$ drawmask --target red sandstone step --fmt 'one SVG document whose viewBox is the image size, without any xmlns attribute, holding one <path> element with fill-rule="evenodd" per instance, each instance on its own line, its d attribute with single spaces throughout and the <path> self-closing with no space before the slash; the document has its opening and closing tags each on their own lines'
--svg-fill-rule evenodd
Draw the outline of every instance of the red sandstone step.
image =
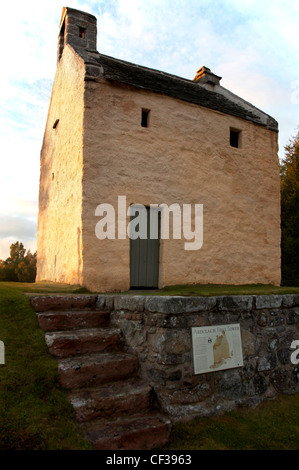
<svg viewBox="0 0 299 470">
<path fill-rule="evenodd" d="M 45 335 L 45 340 L 51 354 L 57 357 L 66 357 L 76 355 L 82 355 L 88 353 L 104 352 L 119 351 L 123 350 L 124 344 L 122 335 L 120 329 L 104 328 L 87 328 L 85 329 L 69 331 L 47 332 Z"/>
<path fill-rule="evenodd" d="M 135 374 L 138 368 L 138 360 L 136 356 L 128 353 L 99 353 L 86 356 L 82 356 L 58 360 L 58 370 L 60 374 L 61 385 L 68 389 L 87 388 L 114 381 L 126 379 Z"/>
<path fill-rule="evenodd" d="M 78 294 L 80 295 L 72 294 L 47 294 L 49 295 L 28 294 L 31 303 L 36 312 L 43 312 L 53 310 L 68 310 L 73 309 L 92 308 L 96 307 L 97 295 Z"/>
<path fill-rule="evenodd" d="M 171 427 L 170 421 L 166 418 L 158 414 L 133 416 L 128 418 L 118 418 L 114 420 L 106 420 L 100 419 L 93 422 L 81 424 L 82 429 L 85 436 L 92 444 L 96 450 L 150 450 L 165 444 L 168 440 Z"/>
<path fill-rule="evenodd" d="M 97 418 L 114 418 L 123 414 L 135 414 L 137 409 L 140 412 L 144 410 L 148 410 L 152 405 L 153 398 L 152 395 L 152 389 L 149 385 L 138 378 L 134 378 L 126 381 L 114 382 L 102 385 L 96 388 L 77 390 L 70 393 L 69 398 L 75 410 L 76 418 L 78 422 L 88 421 Z"/>
<path fill-rule="evenodd" d="M 77 328 L 89 328 L 104 327 L 109 325 L 110 316 L 110 312 L 103 312 L 90 310 L 90 311 L 83 310 L 81 311 L 50 311 L 41 313 L 37 313 L 37 317 L 39 325 L 44 331 L 52 331 L 69 330 Z"/>
</svg>

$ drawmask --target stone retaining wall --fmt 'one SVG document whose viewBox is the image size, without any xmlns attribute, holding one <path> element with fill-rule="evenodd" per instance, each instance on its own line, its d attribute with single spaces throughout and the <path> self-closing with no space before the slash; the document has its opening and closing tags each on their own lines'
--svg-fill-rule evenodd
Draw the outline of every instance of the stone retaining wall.
<svg viewBox="0 0 299 470">
<path fill-rule="evenodd" d="M 174 421 L 192 417 L 216 414 L 242 406 L 255 406 L 264 399 L 272 398 L 281 393 L 295 393 L 299 391 L 299 366 L 291 363 L 291 344 L 293 340 L 299 340 L 299 295 L 227 296 L 205 297 L 119 296 L 106 296 L 97 297 L 97 308 L 111 310 L 111 323 L 122 329 L 127 345 L 139 356 L 140 373 L 153 387 L 162 409 L 170 415 Z M 241 367 L 195 375 L 193 368 L 191 328 L 197 326 L 223 325 L 233 323 L 240 323 L 244 365 Z"/>
</svg>

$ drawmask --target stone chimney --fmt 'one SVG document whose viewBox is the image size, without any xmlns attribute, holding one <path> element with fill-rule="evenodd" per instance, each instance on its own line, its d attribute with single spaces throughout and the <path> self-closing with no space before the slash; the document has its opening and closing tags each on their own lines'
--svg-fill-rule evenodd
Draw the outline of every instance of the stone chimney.
<svg viewBox="0 0 299 470">
<path fill-rule="evenodd" d="M 220 81 L 222 77 L 220 77 L 212 73 L 210 69 L 204 66 L 202 66 L 197 72 L 197 73 L 193 81 L 197 82 L 203 85 L 208 84 L 213 87 L 216 85 L 220 85 Z"/>
<path fill-rule="evenodd" d="M 62 55 L 65 44 L 69 44 L 75 48 L 78 47 L 90 50 L 96 51 L 97 47 L 97 19 L 93 15 L 67 7 L 63 7 L 59 31 L 59 35 L 57 57 L 58 62 Z"/>
</svg>

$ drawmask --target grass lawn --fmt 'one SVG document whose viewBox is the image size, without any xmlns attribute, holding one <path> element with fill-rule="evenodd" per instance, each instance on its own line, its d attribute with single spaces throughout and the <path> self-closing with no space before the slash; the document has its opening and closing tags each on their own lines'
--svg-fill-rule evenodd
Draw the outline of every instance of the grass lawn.
<svg viewBox="0 0 299 470">
<path fill-rule="evenodd" d="M 299 294 L 299 287 L 278 286 L 258 284 L 254 285 L 219 285 L 209 284 L 207 285 L 184 285 L 168 286 L 158 290 L 141 290 L 122 292 L 116 292 L 113 294 L 140 295 L 155 295 L 178 296 L 195 296 L 240 295 L 255 295 L 286 294 Z M 34 293 L 43 293 L 47 294 L 56 293 L 82 294 L 90 292 L 86 288 L 76 285 L 72 285 L 50 282 L 43 282 L 32 283 L 10 282 L 0 282 L 3 287 L 13 287 L 23 292 Z"/>
<path fill-rule="evenodd" d="M 42 450 L 75 449 L 79 450 L 90 449 L 90 445 L 83 439 L 76 426 L 73 409 L 68 400 L 66 393 L 59 384 L 56 360 L 48 352 L 44 338 L 44 332 L 39 328 L 35 314 L 24 292 L 65 293 L 89 292 L 79 287 L 49 283 L 28 284 L 0 282 L 0 339 L 5 345 L 5 364 L 0 366 L 0 450 Z M 175 425 L 170 441 L 163 449 L 191 450 L 252 449 L 299 449 L 299 395 L 282 396 L 275 400 L 266 402 L 255 409 L 245 410 L 238 410 L 220 417 L 194 419 L 191 423 Z M 271 286 L 245 286 L 241 287 L 217 286 L 181 286 L 162 290 L 166 295 L 209 295 L 273 293 L 284 293 L 299 292 L 299 288 L 278 288 Z"/>
<path fill-rule="evenodd" d="M 83 287 L 76 285 L 72 285 L 60 283 L 48 282 L 50 281 L 44 282 L 31 283 L 19 282 L 10 282 L 2 281 L 0 284 L 3 288 L 13 288 L 19 290 L 17 291 L 32 293 L 42 293 L 46 294 L 56 293 L 58 294 L 63 293 L 76 294 L 83 293 L 88 293 L 89 291 Z"/>
<path fill-rule="evenodd" d="M 165 295 L 172 296 L 176 295 L 181 296 L 207 296 L 240 295 L 259 295 L 282 294 L 295 294 L 299 293 L 299 287 L 278 286 L 257 284 L 255 285 L 219 285 L 209 284 L 207 285 L 186 285 L 168 286 L 160 290 L 144 291 L 135 291 L 136 294 L 155 295 Z"/>
<path fill-rule="evenodd" d="M 71 449 L 89 449 L 89 444 L 80 436 L 75 423 L 73 409 L 66 396 L 66 392 L 59 385 L 58 377 L 57 362 L 48 352 L 45 342 L 43 331 L 39 328 L 36 317 L 27 297 L 20 290 L 5 286 L 5 283 L 0 283 L 0 339 L 5 345 L 5 365 L 0 364 L 0 450 L 48 450 Z"/>
<path fill-rule="evenodd" d="M 187 423 L 175 425 L 170 440 L 163 448 L 163 450 L 274 450 L 299 450 L 299 394 L 290 396 L 284 395 L 273 400 L 264 402 L 254 409 L 241 409 L 231 412 L 219 417 L 197 418 Z"/>
</svg>

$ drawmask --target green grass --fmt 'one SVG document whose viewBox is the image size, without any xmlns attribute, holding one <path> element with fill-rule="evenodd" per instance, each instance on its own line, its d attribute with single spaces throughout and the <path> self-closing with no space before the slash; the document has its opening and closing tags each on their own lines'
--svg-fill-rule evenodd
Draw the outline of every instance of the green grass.
<svg viewBox="0 0 299 470">
<path fill-rule="evenodd" d="M 299 287 L 276 286 L 259 284 L 245 285 L 220 285 L 209 284 L 205 285 L 185 285 L 167 286 L 160 290 L 144 291 L 135 291 L 134 293 L 141 295 L 142 294 L 150 295 L 189 296 L 202 296 L 245 295 L 259 295 L 282 294 L 295 294 L 299 293 Z"/>
<path fill-rule="evenodd" d="M 215 284 L 199 285 L 182 285 L 168 286 L 158 290 L 141 290 L 122 292 L 113 292 L 113 294 L 134 295 L 141 295 L 188 296 L 201 296 L 234 295 L 259 295 L 282 294 L 299 294 L 299 287 L 285 286 L 277 286 L 260 284 L 240 285 L 219 285 Z M 32 283 L 10 282 L 0 282 L 3 287 L 13 287 L 23 292 L 34 293 L 43 293 L 47 294 L 55 293 L 78 294 L 91 293 L 87 289 L 78 285 L 73 285 L 41 281 L 43 282 Z M 102 292 L 96 292 L 99 294 Z"/>
<path fill-rule="evenodd" d="M 38 282 L 34 283 L 16 282 L 0 281 L 0 286 L 4 287 L 17 289 L 22 292 L 35 293 L 56 293 L 60 294 L 65 293 L 74 294 L 83 293 L 90 293 L 87 289 L 78 285 L 72 285 L 61 283 L 56 283 L 48 281 Z"/>
<path fill-rule="evenodd" d="M 299 450 L 299 394 L 291 396 L 280 396 L 274 400 L 264 402 L 254 409 L 238 410 L 219 417 L 212 417 L 198 418 L 186 423 L 174 426 L 169 442 L 161 450 Z"/>
<path fill-rule="evenodd" d="M 5 283 L 0 283 L 0 339 L 5 345 L 5 365 L 0 364 L 0 450 L 32 450 L 89 449 L 89 445 L 83 438 L 76 427 L 73 408 L 67 398 L 66 393 L 59 384 L 58 376 L 57 361 L 49 354 L 45 343 L 44 332 L 39 328 L 36 317 L 27 297 L 17 289 L 3 285 Z"/>
</svg>

